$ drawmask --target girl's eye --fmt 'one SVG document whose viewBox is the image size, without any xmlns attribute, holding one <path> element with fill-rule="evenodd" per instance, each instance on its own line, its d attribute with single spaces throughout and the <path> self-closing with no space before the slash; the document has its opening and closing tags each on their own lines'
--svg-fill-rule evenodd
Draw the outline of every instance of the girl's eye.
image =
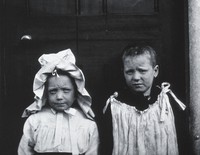
<svg viewBox="0 0 200 155">
<path fill-rule="evenodd" d="M 56 94 L 56 90 L 50 90 L 49 93 L 52 94 Z"/>
<path fill-rule="evenodd" d="M 69 89 L 63 89 L 64 94 L 65 93 L 67 93 L 71 90 Z"/>
</svg>

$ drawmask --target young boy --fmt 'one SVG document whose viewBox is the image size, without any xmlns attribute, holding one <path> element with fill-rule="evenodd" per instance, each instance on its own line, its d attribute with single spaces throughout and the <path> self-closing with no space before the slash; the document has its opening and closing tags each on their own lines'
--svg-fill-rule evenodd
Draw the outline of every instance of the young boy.
<svg viewBox="0 0 200 155">
<path fill-rule="evenodd" d="M 20 142 L 18 150 L 18 155 L 56 155 L 60 154 L 71 155 L 98 155 L 99 141 L 97 126 L 93 119 L 94 115 L 91 109 L 91 98 L 85 88 L 85 80 L 82 72 L 75 64 L 75 57 L 69 48 L 56 54 L 45 54 L 40 57 L 39 60 L 41 67 L 34 79 L 33 88 L 35 95 L 35 102 L 24 111 L 23 117 L 28 117 L 24 125 L 23 135 Z"/>
<path fill-rule="evenodd" d="M 123 73 L 127 87 L 118 93 L 117 92 L 109 98 L 103 111 L 105 115 L 105 137 L 103 137 L 104 155 L 156 155 L 178 155 L 178 148 L 176 132 L 174 121 L 174 117 L 167 93 L 170 93 L 173 97 L 180 105 L 184 109 L 186 108 L 174 95 L 169 88 L 169 83 L 162 83 L 161 88 L 156 87 L 153 80 L 158 76 L 159 68 L 156 59 L 156 54 L 152 47 L 148 46 L 137 46 L 135 47 L 129 47 L 125 48 L 122 59 L 123 63 Z"/>
</svg>

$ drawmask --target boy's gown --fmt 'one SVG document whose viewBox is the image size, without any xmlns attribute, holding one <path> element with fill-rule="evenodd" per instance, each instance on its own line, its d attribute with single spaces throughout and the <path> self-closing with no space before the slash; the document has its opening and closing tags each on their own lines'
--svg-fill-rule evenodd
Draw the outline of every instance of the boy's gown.
<svg viewBox="0 0 200 155">
<path fill-rule="evenodd" d="M 177 141 L 176 130 L 174 120 L 174 115 L 168 97 L 167 92 L 170 92 L 176 101 L 177 101 L 183 110 L 185 107 L 174 95 L 169 89 L 169 83 L 163 83 L 161 92 L 158 92 L 158 90 L 154 91 L 151 99 L 144 99 L 144 97 L 139 97 L 135 98 L 134 96 L 126 95 L 121 97 L 119 93 L 119 100 L 112 95 L 108 100 L 104 111 L 104 113 L 109 103 L 110 105 L 108 112 L 110 110 L 112 122 L 112 127 L 113 144 L 112 155 L 174 155 L 178 155 L 178 146 Z M 137 102 L 139 103 L 131 103 L 131 101 Z M 122 102 L 120 100 L 124 100 Z M 127 102 L 127 104 L 123 102 Z M 109 115 L 108 113 L 105 115 Z"/>
</svg>

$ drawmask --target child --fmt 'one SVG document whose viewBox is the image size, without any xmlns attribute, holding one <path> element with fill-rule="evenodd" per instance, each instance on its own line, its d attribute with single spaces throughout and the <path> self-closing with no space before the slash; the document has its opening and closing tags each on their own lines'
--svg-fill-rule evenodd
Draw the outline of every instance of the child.
<svg viewBox="0 0 200 155">
<path fill-rule="evenodd" d="M 33 90 L 35 94 L 35 102 L 28 107 L 23 113 L 22 117 L 28 117 L 24 125 L 23 134 L 18 149 L 18 154 L 21 155 L 54 154 L 80 155 L 98 155 L 99 141 L 97 126 L 93 119 L 94 115 L 91 109 L 91 98 L 85 88 L 85 80 L 82 72 L 75 64 L 75 57 L 69 48 L 56 54 L 45 54 L 40 57 L 39 60 L 41 67 L 35 77 L 33 85 Z"/>
<path fill-rule="evenodd" d="M 182 109 L 185 109 L 185 105 L 179 101 L 169 88 L 171 84 L 167 83 L 162 83 L 161 88 L 157 88 L 154 83 L 154 79 L 158 76 L 158 66 L 156 60 L 156 54 L 152 47 L 148 46 L 142 46 L 140 47 L 129 47 L 125 48 L 122 59 L 123 63 L 123 73 L 127 87 L 118 93 L 117 92 L 109 98 L 103 111 L 105 115 L 105 133 L 106 137 L 104 137 L 104 155 L 178 155 L 178 148 L 176 132 L 174 121 L 174 116 L 167 93 L 171 94 L 174 99 L 178 102 Z"/>
</svg>

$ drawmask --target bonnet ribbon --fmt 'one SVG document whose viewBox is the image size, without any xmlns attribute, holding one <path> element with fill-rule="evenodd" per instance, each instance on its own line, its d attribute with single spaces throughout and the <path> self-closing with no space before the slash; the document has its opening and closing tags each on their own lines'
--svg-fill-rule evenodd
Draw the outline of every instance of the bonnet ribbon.
<svg viewBox="0 0 200 155">
<path fill-rule="evenodd" d="M 72 152 L 72 155 L 78 155 L 79 153 L 79 151 L 77 147 L 77 138 L 76 127 L 76 123 L 74 121 L 73 117 L 75 114 L 77 110 L 73 108 L 69 108 L 69 109 L 63 111 L 68 114 L 69 114 L 68 116 L 69 124 L 70 136 Z M 64 113 L 62 113 L 58 112 L 57 114 L 56 112 L 56 125 L 55 138 L 54 147 L 60 147 L 58 146 L 62 144 L 62 137 L 63 121 Z M 53 108 L 52 111 L 54 111 Z"/>
</svg>

